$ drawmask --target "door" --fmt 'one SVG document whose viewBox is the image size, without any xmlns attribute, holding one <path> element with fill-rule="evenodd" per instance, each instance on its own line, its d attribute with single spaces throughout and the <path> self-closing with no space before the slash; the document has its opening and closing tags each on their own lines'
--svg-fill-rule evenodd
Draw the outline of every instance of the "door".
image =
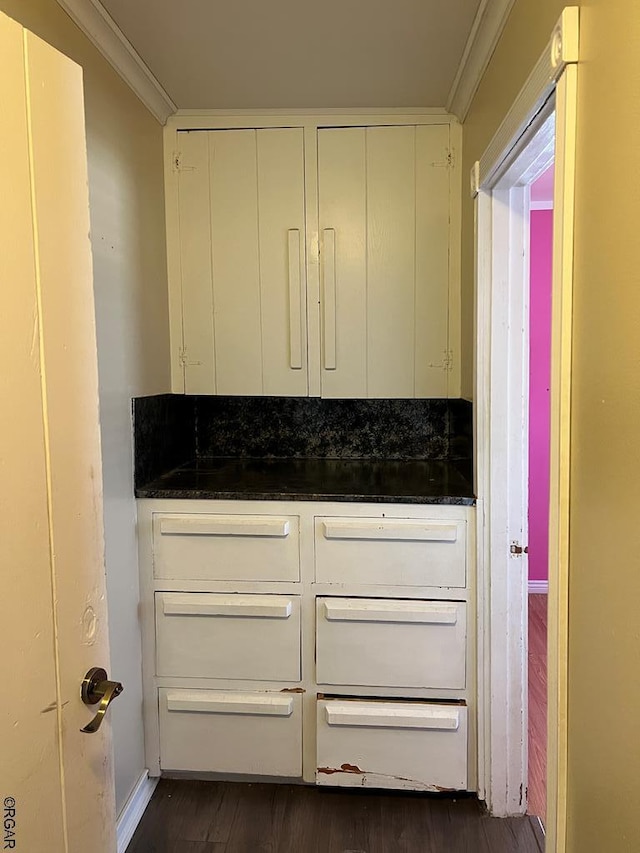
<svg viewBox="0 0 640 853">
<path fill-rule="evenodd" d="M 319 222 L 321 246 L 322 340 L 321 396 L 384 398 L 447 397 L 451 359 L 448 339 L 450 230 L 450 131 L 448 125 L 416 126 L 320 129 L 318 135 Z"/>
<path fill-rule="evenodd" d="M 190 132 L 180 132 L 179 211 L 185 393 L 193 394 L 306 396 L 308 390 L 307 369 L 303 128 L 273 128 Z"/>
<path fill-rule="evenodd" d="M 5 16 L 0 14 L 0 54 L 4 60 L 0 84 L 0 186 L 4 187 L 0 211 L 0 474 L 0 532 L 3 593 L 0 597 L 0 656 L 2 764 L 0 791 L 3 801 L 3 849 L 38 851 L 115 851 L 114 787 L 109 724 L 92 734 L 80 733 L 95 713 L 81 702 L 80 685 L 89 667 L 109 665 L 105 591 L 95 329 L 88 207 L 86 152 L 81 68 Z"/>
</svg>

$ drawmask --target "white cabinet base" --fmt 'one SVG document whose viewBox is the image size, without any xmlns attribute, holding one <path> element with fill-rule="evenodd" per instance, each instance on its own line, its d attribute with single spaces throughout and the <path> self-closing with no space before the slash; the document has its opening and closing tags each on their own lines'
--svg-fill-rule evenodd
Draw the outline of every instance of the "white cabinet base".
<svg viewBox="0 0 640 853">
<path fill-rule="evenodd" d="M 138 501 L 146 762 L 152 776 L 175 773 L 209 778 L 286 779 L 329 786 L 396 788 L 416 791 L 475 790 L 477 781 L 475 705 L 476 679 L 474 572 L 475 529 L 473 507 L 328 502 L 175 500 Z M 434 580 L 444 578 L 461 586 L 437 586 Z M 324 522 L 328 522 L 330 539 L 324 538 Z"/>
</svg>

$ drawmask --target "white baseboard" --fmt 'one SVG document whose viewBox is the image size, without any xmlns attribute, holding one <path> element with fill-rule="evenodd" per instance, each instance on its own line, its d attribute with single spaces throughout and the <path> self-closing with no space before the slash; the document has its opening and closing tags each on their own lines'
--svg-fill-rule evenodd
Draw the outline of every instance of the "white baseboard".
<svg viewBox="0 0 640 853">
<path fill-rule="evenodd" d="M 528 580 L 528 590 L 529 594 L 548 594 L 548 580 Z"/>
<path fill-rule="evenodd" d="M 150 778 L 146 769 L 136 784 L 120 813 L 116 822 L 117 848 L 118 853 L 125 853 L 160 778 Z"/>
</svg>

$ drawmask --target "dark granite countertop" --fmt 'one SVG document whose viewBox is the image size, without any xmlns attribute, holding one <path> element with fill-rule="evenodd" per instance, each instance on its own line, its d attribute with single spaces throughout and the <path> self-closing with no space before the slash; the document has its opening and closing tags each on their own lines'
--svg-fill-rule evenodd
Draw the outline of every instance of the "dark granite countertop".
<svg viewBox="0 0 640 853">
<path fill-rule="evenodd" d="M 331 501 L 461 505 L 475 505 L 472 484 L 471 464 L 469 460 L 407 460 L 308 458 L 231 458 L 211 457 L 201 458 L 179 467 L 136 489 L 136 498 L 290 500 Z"/>
</svg>

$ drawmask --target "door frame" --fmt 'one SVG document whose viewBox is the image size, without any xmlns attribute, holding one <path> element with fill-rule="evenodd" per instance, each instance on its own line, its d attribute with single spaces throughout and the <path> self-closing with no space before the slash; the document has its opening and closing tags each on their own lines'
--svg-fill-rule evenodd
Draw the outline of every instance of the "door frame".
<svg viewBox="0 0 640 853">
<path fill-rule="evenodd" d="M 549 584 L 547 850 L 564 853 L 566 841 L 567 663 L 568 537 L 569 518 L 568 505 L 571 379 L 571 331 L 578 40 L 578 7 L 566 7 L 547 46 L 483 156 L 472 168 L 471 185 L 475 209 L 476 298 L 475 405 L 476 492 L 478 497 L 478 662 L 479 792 L 495 815 L 520 814 L 526 810 L 527 760 L 527 657 L 526 462 L 528 398 L 528 356 L 523 343 L 523 331 L 528 320 L 528 186 L 549 162 L 550 149 L 555 146 L 554 226 L 553 230 L 550 531 Z"/>
</svg>

